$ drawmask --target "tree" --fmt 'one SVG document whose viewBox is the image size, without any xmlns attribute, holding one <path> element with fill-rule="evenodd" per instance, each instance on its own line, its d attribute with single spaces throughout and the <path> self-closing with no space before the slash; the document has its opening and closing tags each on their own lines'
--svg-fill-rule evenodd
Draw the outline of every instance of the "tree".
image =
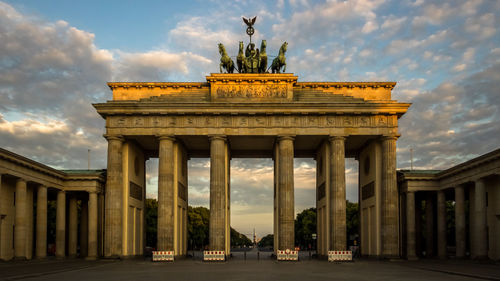
<svg viewBox="0 0 500 281">
<path fill-rule="evenodd" d="M 313 246 L 312 234 L 316 233 L 317 231 L 316 208 L 311 208 L 305 210 L 298 214 L 295 223 L 295 245 L 299 246 L 303 249 L 307 249 L 309 245 Z"/>
<path fill-rule="evenodd" d="M 145 202 L 145 216 L 146 226 L 145 224 L 146 232 L 146 246 L 149 246 L 155 248 L 157 247 L 157 223 L 158 205 L 158 201 L 155 199 L 146 199 Z"/>
<path fill-rule="evenodd" d="M 235 230 L 236 229 L 231 228 L 231 238 L 230 236 L 231 247 L 236 247 L 251 246 L 253 243 L 246 235 L 242 234 Z"/>
<path fill-rule="evenodd" d="M 258 242 L 258 247 L 261 248 L 273 248 L 274 246 L 274 236 L 273 234 L 269 234 L 265 236 Z"/>
<path fill-rule="evenodd" d="M 347 240 L 350 240 L 351 235 L 352 236 L 359 236 L 359 204 L 357 203 L 352 203 L 348 201 L 346 203 L 346 222 Z"/>
<path fill-rule="evenodd" d="M 188 245 L 189 249 L 203 249 L 205 245 L 209 245 L 209 226 L 210 214 L 208 209 L 204 207 L 194 207 L 188 206 L 188 223 L 187 227 L 188 229 L 188 239 L 189 243 Z"/>
</svg>

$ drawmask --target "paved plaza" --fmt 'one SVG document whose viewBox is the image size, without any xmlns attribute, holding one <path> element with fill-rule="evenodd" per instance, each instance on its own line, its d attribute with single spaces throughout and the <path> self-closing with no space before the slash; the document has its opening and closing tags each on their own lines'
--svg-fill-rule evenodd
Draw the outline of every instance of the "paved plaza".
<svg viewBox="0 0 500 281">
<path fill-rule="evenodd" d="M 123 260 L 109 260 L 87 261 L 80 259 L 71 259 L 59 260 L 52 258 L 27 262 L 19 261 L 0 263 L 0 280 L 69 280 L 73 281 L 82 280 L 179 280 L 296 280 L 425 280 L 500 280 L 500 264 L 480 263 L 469 261 L 449 260 L 445 261 L 433 260 L 409 262 L 404 260 L 398 261 L 358 260 L 351 263 L 334 264 L 325 261 L 309 260 L 307 255 L 299 262 L 279 262 L 269 259 L 263 254 L 258 261 L 255 255 L 249 254 L 246 261 L 242 256 L 238 256 L 227 262 L 219 263 L 206 263 L 196 258 L 180 260 L 173 263 L 153 263 L 149 259 Z"/>
</svg>

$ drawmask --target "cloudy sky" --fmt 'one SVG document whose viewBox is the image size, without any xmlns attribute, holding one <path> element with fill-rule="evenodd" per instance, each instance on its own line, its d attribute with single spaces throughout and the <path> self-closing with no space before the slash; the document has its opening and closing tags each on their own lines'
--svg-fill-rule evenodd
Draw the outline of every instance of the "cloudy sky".
<svg viewBox="0 0 500 281">
<path fill-rule="evenodd" d="M 248 41 L 241 16 L 257 16 L 255 40 L 268 39 L 268 54 L 277 53 L 280 43 L 288 41 L 287 71 L 295 73 L 301 81 L 397 81 L 392 98 L 413 104 L 407 114 L 399 120 L 402 137 L 398 140 L 398 168 L 410 167 L 410 148 L 414 150 L 414 167 L 424 169 L 443 169 L 498 148 L 500 134 L 499 115 L 500 47 L 496 21 L 500 11 L 500 1 L 480 0 L 462 1 L 399 0 L 309 1 L 212 1 L 103 1 L 27 0 L 0 2 L 0 147 L 7 149 L 56 168 L 77 169 L 87 167 L 87 149 L 91 149 L 92 168 L 106 168 L 106 142 L 103 138 L 104 122 L 90 104 L 111 99 L 111 93 L 106 85 L 106 81 L 203 81 L 206 74 L 218 71 L 217 42 L 223 42 L 231 55 L 237 55 L 237 41 Z M 272 159 L 233 159 L 231 164 L 232 186 L 232 226 L 244 233 L 251 233 L 254 226 L 259 236 L 272 232 Z M 295 163 L 295 182 L 296 212 L 314 206 L 315 165 L 312 159 L 297 159 Z M 189 204 L 208 206 L 209 164 L 207 159 L 192 159 L 189 165 Z M 357 161 L 346 159 L 346 170 L 349 201 L 357 201 Z M 148 196 L 155 198 L 157 161 L 148 161 Z"/>
</svg>

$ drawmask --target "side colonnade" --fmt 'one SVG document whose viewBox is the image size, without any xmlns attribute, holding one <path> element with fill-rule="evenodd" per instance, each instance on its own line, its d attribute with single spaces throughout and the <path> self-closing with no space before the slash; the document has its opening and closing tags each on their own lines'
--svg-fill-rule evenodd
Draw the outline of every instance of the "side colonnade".
<svg viewBox="0 0 500 281">
<path fill-rule="evenodd" d="M 44 258 L 48 255 L 54 255 L 58 257 L 74 257 L 79 256 L 94 259 L 100 255 L 99 248 L 102 244 L 99 240 L 101 218 L 99 214 L 102 198 L 100 193 L 104 185 L 103 172 L 94 170 L 70 170 L 62 171 L 54 169 L 6 150 L 0 148 L 0 260 Z M 50 215 L 49 201 L 55 201 L 55 217 Z M 55 229 L 49 229 L 47 225 L 55 223 Z M 54 238 L 54 243 L 48 243 L 49 238 Z M 80 220 L 77 214 L 80 208 Z"/>
<path fill-rule="evenodd" d="M 500 202 L 500 150 L 496 150 L 446 170 L 440 171 L 414 171 L 406 170 L 400 171 L 399 180 L 400 193 L 404 199 L 402 207 L 406 207 L 406 213 L 401 234 L 405 234 L 406 245 L 404 245 L 402 255 L 410 259 L 416 259 L 420 257 L 437 257 L 442 259 L 450 257 L 458 258 L 485 259 L 500 260 L 500 243 L 497 238 L 500 234 L 500 206 L 495 202 Z"/>
</svg>

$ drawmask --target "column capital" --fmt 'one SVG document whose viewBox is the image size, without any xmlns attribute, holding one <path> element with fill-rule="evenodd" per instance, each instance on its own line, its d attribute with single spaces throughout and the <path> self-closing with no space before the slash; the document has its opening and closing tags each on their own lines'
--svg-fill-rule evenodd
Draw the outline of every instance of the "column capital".
<svg viewBox="0 0 500 281">
<path fill-rule="evenodd" d="M 17 181 L 15 182 L 25 182 L 26 184 L 27 180 L 23 178 L 19 178 L 15 180 Z"/>
<path fill-rule="evenodd" d="M 122 135 L 115 135 L 105 134 L 102 136 L 108 140 L 108 141 L 113 140 L 115 140 L 123 142 L 124 139 Z"/>
<path fill-rule="evenodd" d="M 164 140 L 166 140 L 175 141 L 176 139 L 174 135 L 158 135 L 156 136 L 159 141 Z"/>
<path fill-rule="evenodd" d="M 295 139 L 295 135 L 278 135 L 277 138 L 278 141 L 285 140 L 289 140 L 293 141 Z"/>
<path fill-rule="evenodd" d="M 45 189 L 43 188 L 47 189 L 47 186 L 43 184 L 39 184 L 37 187 L 39 188 L 37 189 Z"/>
<path fill-rule="evenodd" d="M 381 139 L 385 141 L 386 140 L 394 140 L 396 141 L 401 135 L 399 134 L 395 134 L 397 135 L 383 135 L 382 134 Z"/>
<path fill-rule="evenodd" d="M 347 136 L 345 135 L 329 135 L 329 137 L 328 137 L 330 141 L 341 140 L 345 141 L 345 140 Z"/>
<path fill-rule="evenodd" d="M 56 192 L 60 193 L 64 193 L 65 195 L 66 191 L 64 190 L 59 190 Z"/>
<path fill-rule="evenodd" d="M 220 140 L 227 141 L 227 136 L 225 135 L 209 135 L 208 137 L 210 141 L 216 140 Z"/>
</svg>

